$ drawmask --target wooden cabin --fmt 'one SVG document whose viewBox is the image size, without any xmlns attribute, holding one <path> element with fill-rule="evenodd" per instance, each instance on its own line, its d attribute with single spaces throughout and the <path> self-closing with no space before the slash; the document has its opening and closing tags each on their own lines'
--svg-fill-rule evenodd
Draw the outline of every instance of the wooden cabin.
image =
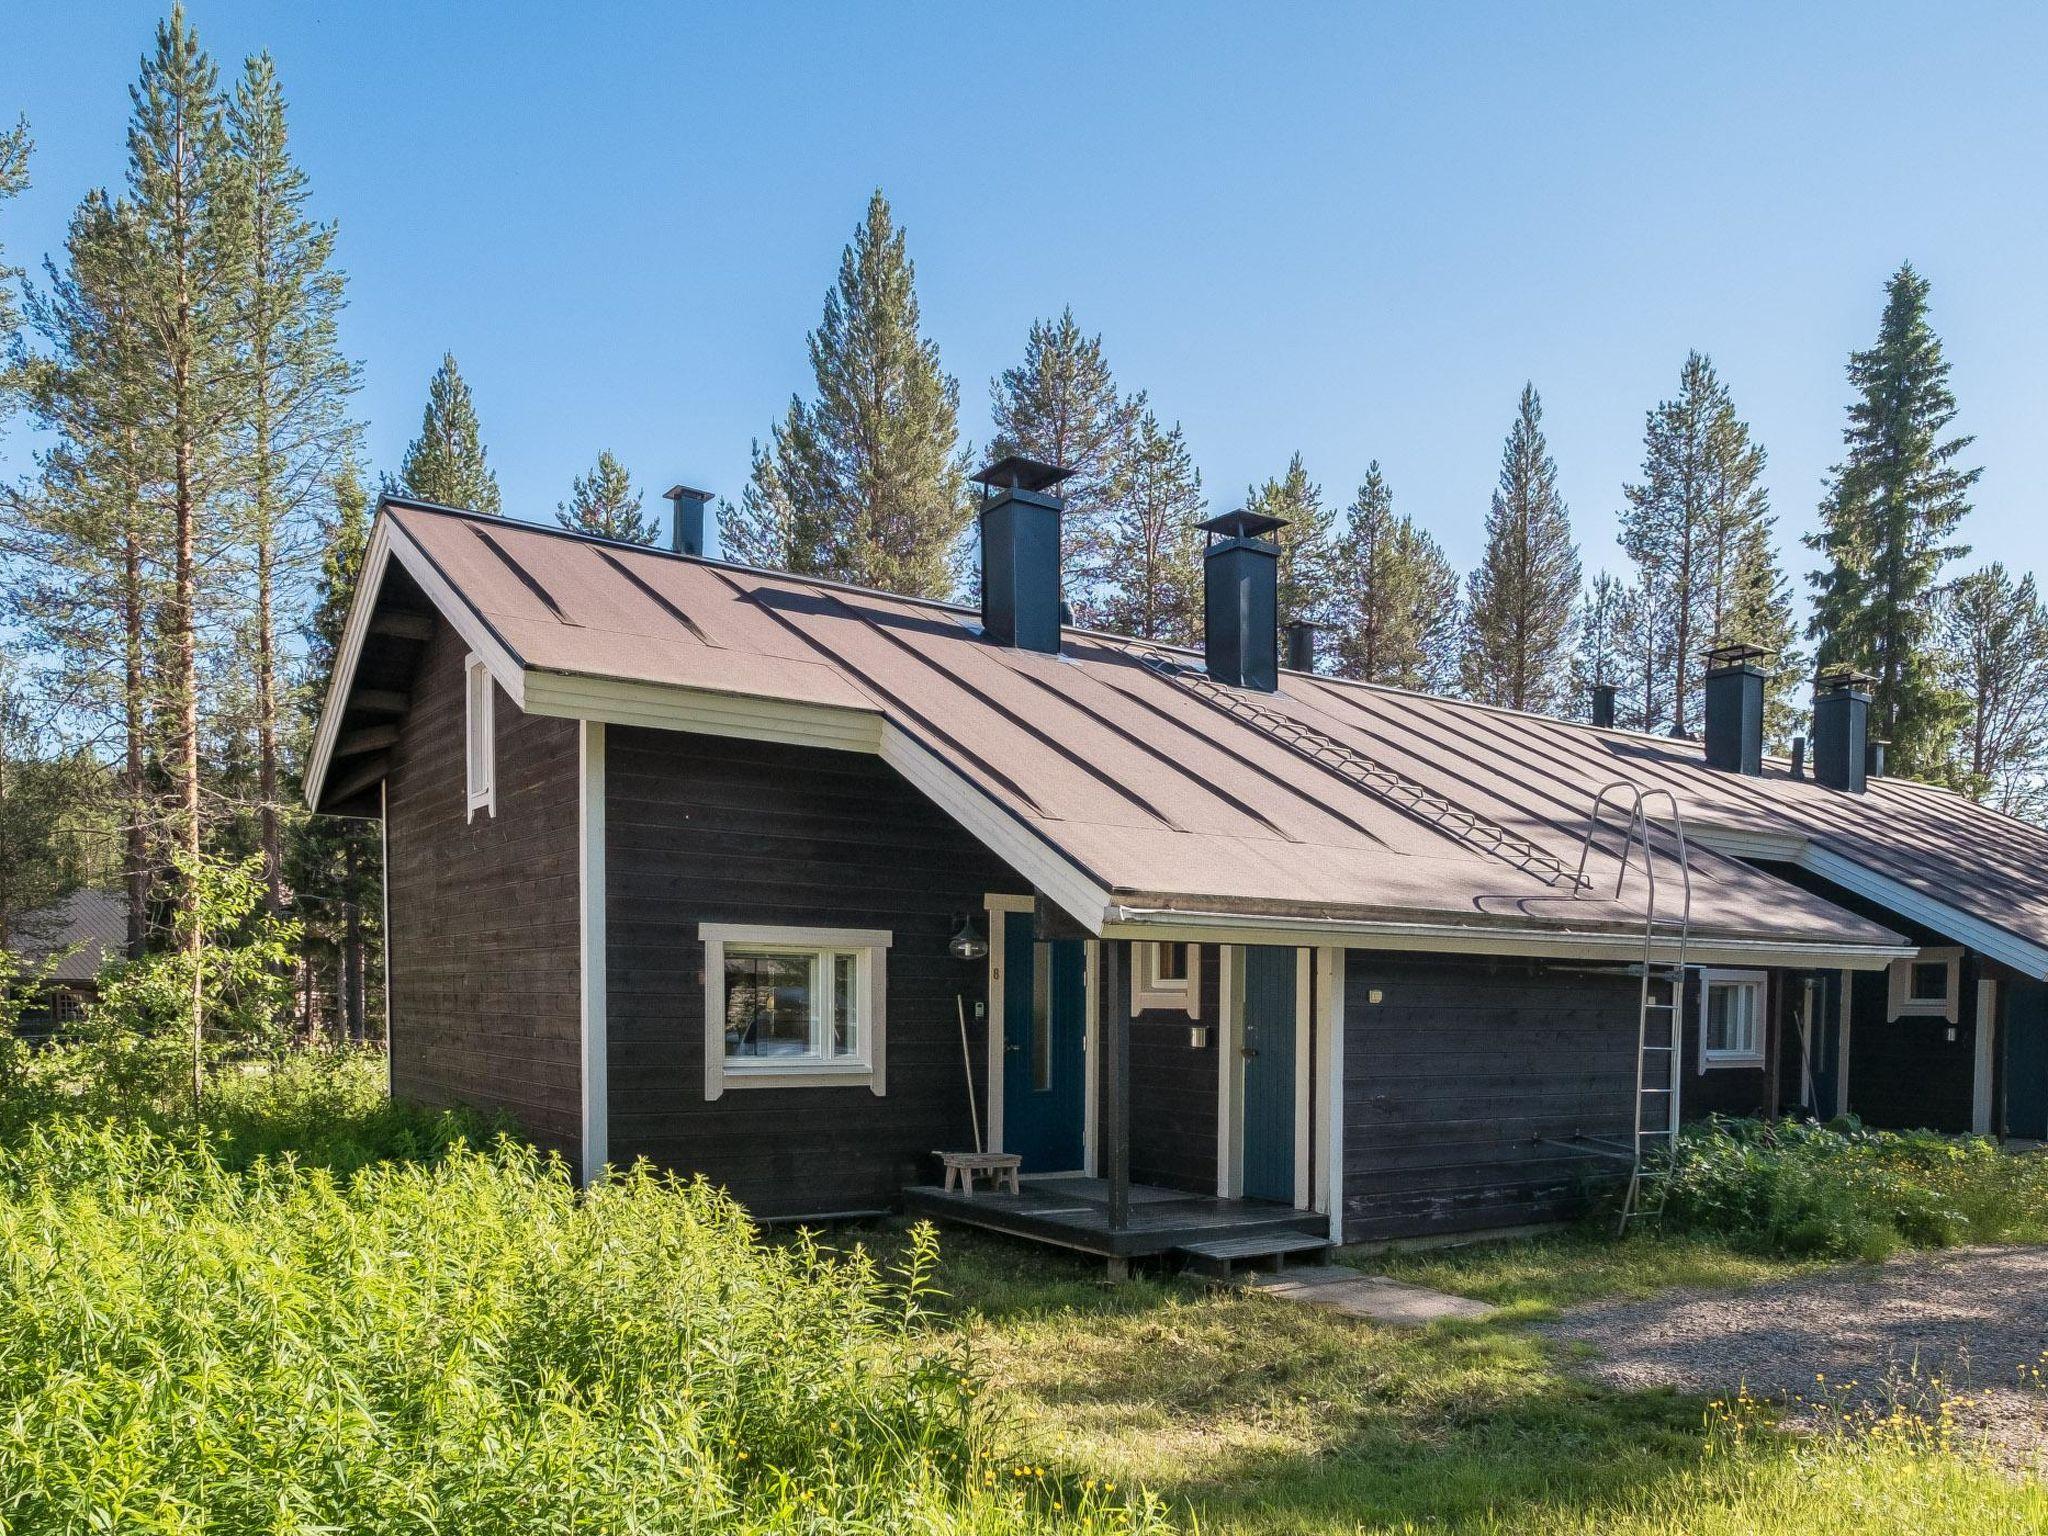
<svg viewBox="0 0 2048 1536">
<path fill-rule="evenodd" d="M 1937 789 L 1864 774 L 1856 687 L 1839 689 L 1809 767 L 1762 758 L 1758 668 L 1740 656 L 1713 669 L 1706 744 L 1633 734 L 1353 683 L 1279 666 L 1272 523 L 1236 513 L 1209 523 L 1205 646 L 1179 651 L 1061 622 L 1058 472 L 1013 459 L 984 472 L 982 606 L 966 608 L 741 567 L 702 555 L 703 498 L 679 492 L 677 549 L 663 551 L 385 497 L 306 775 L 313 809 L 382 818 L 393 1094 L 502 1108 L 585 1179 L 639 1159 L 711 1177 L 768 1219 L 915 1207 L 1121 1258 L 1206 1243 L 1354 1240 L 1525 1225 L 1566 1215 L 1626 1167 L 1643 1113 L 1859 1112 L 1875 1123 L 2037 1135 L 2044 1107 L 2048 836 Z M 941 1192 L 937 1154 L 975 1147 L 1021 1157 L 1019 1196 Z M 1643 1002 L 1681 962 L 1679 1051 L 1647 1054 Z"/>
</svg>

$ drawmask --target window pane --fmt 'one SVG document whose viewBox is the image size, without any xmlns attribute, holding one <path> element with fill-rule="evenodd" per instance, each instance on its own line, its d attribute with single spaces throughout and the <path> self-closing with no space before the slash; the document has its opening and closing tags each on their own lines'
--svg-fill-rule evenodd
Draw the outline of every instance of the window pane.
<svg viewBox="0 0 2048 1536">
<path fill-rule="evenodd" d="M 1032 1085 L 1035 1092 L 1047 1092 L 1052 1086 L 1051 944 L 1040 942 L 1033 946 L 1033 998 L 1031 1028 Z"/>
<path fill-rule="evenodd" d="M 728 953 L 725 966 L 726 994 L 726 1054 L 737 1058 L 804 1056 L 812 1053 L 811 1025 L 814 956 L 800 953 Z"/>
<path fill-rule="evenodd" d="M 1915 1001 L 1943 1002 L 1947 999 L 1949 968 L 1947 962 L 1914 962 L 1911 971 L 1911 998 Z"/>
<path fill-rule="evenodd" d="M 1753 1055 L 1756 1051 L 1755 1014 L 1757 987 L 1752 983 L 1711 983 L 1708 989 L 1706 1016 L 1706 1049 L 1711 1052 Z"/>
<path fill-rule="evenodd" d="M 832 1055 L 837 1056 L 857 1056 L 861 1050 L 860 1033 L 859 973 L 858 955 L 841 953 L 833 956 L 833 1020 Z"/>
<path fill-rule="evenodd" d="M 1184 981 L 1188 974 L 1188 946 L 1183 943 L 1162 943 L 1157 946 L 1157 979 L 1161 981 Z"/>
</svg>

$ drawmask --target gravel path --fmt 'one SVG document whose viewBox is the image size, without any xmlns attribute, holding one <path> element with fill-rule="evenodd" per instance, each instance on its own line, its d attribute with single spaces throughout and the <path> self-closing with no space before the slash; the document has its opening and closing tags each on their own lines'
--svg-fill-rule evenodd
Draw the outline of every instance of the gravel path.
<svg viewBox="0 0 2048 1536">
<path fill-rule="evenodd" d="M 1911 1255 L 1881 1265 L 1848 1267 L 1732 1292 L 1672 1292 L 1646 1301 L 1593 1303 L 1573 1308 L 1540 1330 L 1558 1340 L 1592 1346 L 1584 1368 L 1600 1380 L 1625 1388 L 1663 1386 L 1708 1394 L 1744 1385 L 1764 1399 L 1813 1398 L 1821 1374 L 1828 1394 L 1880 1407 L 1917 1366 L 1921 1379 L 1935 1373 L 1974 1400 L 1960 1416 L 2012 1455 L 2030 1462 L 2048 1452 L 2048 1387 L 2021 1385 L 2021 1371 L 2041 1366 L 2048 1346 L 2048 1248 L 1982 1249 Z"/>
</svg>

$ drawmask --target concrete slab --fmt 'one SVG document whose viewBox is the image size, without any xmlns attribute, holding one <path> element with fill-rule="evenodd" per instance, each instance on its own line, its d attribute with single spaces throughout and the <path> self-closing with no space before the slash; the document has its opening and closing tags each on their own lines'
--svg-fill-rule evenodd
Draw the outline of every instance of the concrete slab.
<svg viewBox="0 0 2048 1536">
<path fill-rule="evenodd" d="M 1419 1326 L 1446 1319 L 1472 1320 L 1488 1317 L 1496 1310 L 1491 1305 L 1372 1275 L 1336 1264 L 1255 1276 L 1248 1283 L 1265 1294 L 1380 1323 Z"/>
</svg>

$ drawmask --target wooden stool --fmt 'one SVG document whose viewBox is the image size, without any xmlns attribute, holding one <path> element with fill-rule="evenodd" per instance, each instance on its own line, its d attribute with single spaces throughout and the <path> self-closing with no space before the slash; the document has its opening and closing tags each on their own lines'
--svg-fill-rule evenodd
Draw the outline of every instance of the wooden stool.
<svg viewBox="0 0 2048 1536">
<path fill-rule="evenodd" d="M 945 1171 L 944 1190 L 949 1192 L 958 1187 L 970 1199 L 975 1193 L 974 1181 L 977 1173 L 989 1173 L 993 1191 L 1001 1194 L 1006 1179 L 1010 1195 L 1020 1194 L 1019 1178 L 1021 1159 L 1019 1154 L 947 1152 L 936 1152 Z"/>
</svg>

